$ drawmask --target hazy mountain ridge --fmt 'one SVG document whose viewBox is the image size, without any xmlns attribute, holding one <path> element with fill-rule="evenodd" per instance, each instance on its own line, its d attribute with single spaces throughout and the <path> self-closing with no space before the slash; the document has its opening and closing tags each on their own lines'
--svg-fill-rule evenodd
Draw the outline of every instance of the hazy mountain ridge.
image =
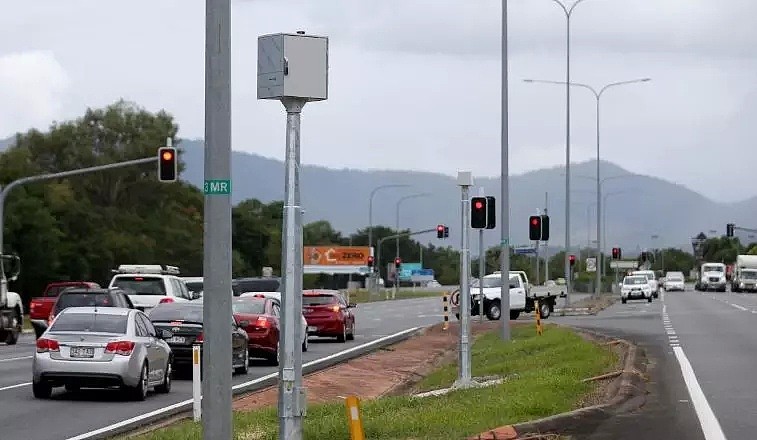
<svg viewBox="0 0 757 440">
<path fill-rule="evenodd" d="M 382 184 L 408 184 L 410 188 L 385 189 L 377 192 L 373 204 L 373 223 L 395 227 L 397 199 L 408 195 L 428 192 L 431 196 L 409 199 L 401 203 L 400 227 L 415 230 L 432 228 L 441 223 L 450 226 L 450 238 L 445 241 L 437 240 L 433 234 L 419 236 L 420 240 L 442 245 L 459 246 L 460 210 L 460 191 L 454 176 L 425 172 L 382 170 L 333 169 L 320 166 L 303 165 L 301 169 L 301 192 L 306 222 L 324 219 L 330 221 L 336 229 L 348 233 L 368 225 L 368 202 L 371 191 Z M 607 246 L 619 245 L 631 253 L 640 248 L 666 245 L 690 248 L 690 237 L 713 229 L 722 233 L 727 221 L 746 226 L 757 214 L 757 197 L 737 203 L 718 203 L 679 184 L 669 182 L 660 177 L 637 175 L 609 162 L 601 162 L 601 173 L 603 180 L 603 194 L 607 194 Z M 511 211 L 510 240 L 513 245 L 527 244 L 527 217 L 544 208 L 546 191 L 549 198 L 548 211 L 552 220 L 550 245 L 554 247 L 564 246 L 564 168 L 559 166 L 510 176 Z M 236 150 L 232 155 L 233 203 L 253 197 L 265 202 L 284 199 L 284 162 Z M 587 206 L 596 204 L 595 161 L 571 164 L 572 213 L 571 218 L 572 246 L 586 246 L 590 233 L 592 240 L 596 232 L 596 211 L 591 207 L 589 222 L 591 229 L 587 232 Z M 203 144 L 201 140 L 183 140 L 181 144 L 186 168 L 181 178 L 201 188 L 204 170 Z M 478 195 L 482 186 L 486 195 L 493 195 L 501 202 L 499 179 L 495 177 L 476 178 L 470 195 Z M 500 232 L 498 228 L 484 233 L 487 247 L 499 243 Z M 0 151 L 12 143 L 13 138 L 0 140 Z M 471 247 L 477 250 L 478 234 L 471 234 Z M 651 235 L 658 235 L 660 239 L 652 240 Z"/>
</svg>

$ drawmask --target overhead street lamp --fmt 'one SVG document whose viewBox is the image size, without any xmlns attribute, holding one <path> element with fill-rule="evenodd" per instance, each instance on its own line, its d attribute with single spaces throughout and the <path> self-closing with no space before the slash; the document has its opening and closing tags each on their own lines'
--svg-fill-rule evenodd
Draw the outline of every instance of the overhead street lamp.
<svg viewBox="0 0 757 440">
<path fill-rule="evenodd" d="M 606 193 L 603 195 L 602 206 L 604 206 L 604 209 L 602 213 L 602 241 L 606 247 L 607 245 L 607 234 L 606 236 L 607 224 L 606 215 L 608 210 L 607 207 L 607 199 L 611 196 L 627 193 L 627 191 L 615 191 L 617 192 Z M 603 263 L 602 268 L 603 276 L 605 275 L 604 270 L 605 272 L 605 266 Z"/>
<path fill-rule="evenodd" d="M 372 222 L 373 208 L 372 210 L 373 199 L 377 192 L 383 189 L 396 188 L 404 188 L 409 187 L 412 185 L 402 184 L 387 184 L 376 187 L 372 190 L 369 197 L 369 216 L 368 239 L 369 252 L 371 252 L 373 243 L 372 238 L 373 220 Z M 377 284 L 375 274 L 377 270 L 380 263 L 377 261 L 371 269 L 371 277 L 373 285 Z"/>
<path fill-rule="evenodd" d="M 415 198 L 426 197 L 432 195 L 431 193 L 419 193 L 401 197 L 396 203 L 396 222 L 395 224 L 397 233 L 399 233 L 400 215 L 400 207 L 403 201 Z M 399 257 L 399 243 L 400 239 L 398 237 L 396 240 L 396 253 L 395 257 Z"/>
<path fill-rule="evenodd" d="M 596 100 L 596 125 L 597 173 L 596 178 L 597 196 L 597 263 L 601 263 L 600 221 L 601 209 L 601 186 L 600 163 L 600 102 L 604 92 L 611 88 L 626 85 L 651 81 L 650 77 L 611 83 L 604 86 L 598 91 L 593 87 L 582 83 L 560 82 L 554 81 L 526 79 L 525 82 L 534 83 L 540 83 L 566 85 L 570 88 L 570 86 L 582 87 L 592 92 Z M 599 297 L 601 288 L 601 274 L 597 271 L 595 292 Z M 569 173 L 566 169 L 566 176 L 569 177 Z"/>
</svg>

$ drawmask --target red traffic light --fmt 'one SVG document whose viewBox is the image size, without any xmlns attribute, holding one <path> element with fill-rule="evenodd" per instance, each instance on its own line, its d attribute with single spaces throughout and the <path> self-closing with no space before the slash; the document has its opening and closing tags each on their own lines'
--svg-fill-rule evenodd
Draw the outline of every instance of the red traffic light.
<svg viewBox="0 0 757 440">
<path fill-rule="evenodd" d="M 401 262 L 401 260 L 398 256 L 396 259 L 395 257 L 395 262 L 396 264 L 400 264 Z"/>
<path fill-rule="evenodd" d="M 475 209 L 479 210 L 483 208 L 483 203 L 480 201 L 476 201 L 474 204 Z"/>
<path fill-rule="evenodd" d="M 162 154 L 162 159 L 166 161 L 168 161 L 172 160 L 173 156 L 173 153 L 170 151 L 164 151 Z"/>
<path fill-rule="evenodd" d="M 535 226 L 539 224 L 539 222 L 538 218 L 533 218 L 532 217 L 531 224 Z"/>
<path fill-rule="evenodd" d="M 443 232 L 444 230 L 444 226 L 442 225 L 438 225 L 437 227 L 437 231 Z"/>
<path fill-rule="evenodd" d="M 574 264 L 576 259 L 575 255 L 570 255 L 569 257 L 569 261 L 572 266 Z"/>
</svg>

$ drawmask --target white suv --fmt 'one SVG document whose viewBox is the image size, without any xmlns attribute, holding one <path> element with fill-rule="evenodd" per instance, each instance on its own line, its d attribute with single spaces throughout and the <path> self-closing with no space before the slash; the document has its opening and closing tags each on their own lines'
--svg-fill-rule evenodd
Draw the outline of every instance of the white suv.
<svg viewBox="0 0 757 440">
<path fill-rule="evenodd" d="M 629 275 L 631 276 L 626 276 L 620 284 L 621 290 L 621 300 L 624 305 L 628 299 L 647 299 L 648 302 L 652 302 L 653 290 L 647 277 L 643 275 Z"/>
<path fill-rule="evenodd" d="M 194 297 L 182 279 L 178 277 L 180 268 L 172 266 L 128 264 L 119 266 L 117 270 L 112 271 L 117 274 L 110 281 L 109 288 L 117 287 L 125 290 L 136 308 L 146 312 L 162 303 L 183 302 L 191 301 Z"/>
<path fill-rule="evenodd" d="M 646 276 L 649 282 L 650 287 L 652 291 L 652 297 L 657 298 L 659 294 L 659 284 L 656 278 L 655 272 L 651 270 L 638 270 L 631 273 L 632 276 Z"/>
</svg>

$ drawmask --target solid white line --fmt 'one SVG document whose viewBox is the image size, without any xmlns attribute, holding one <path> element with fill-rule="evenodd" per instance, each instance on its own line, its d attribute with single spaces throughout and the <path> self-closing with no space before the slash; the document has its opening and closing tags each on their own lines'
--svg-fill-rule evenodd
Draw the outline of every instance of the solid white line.
<svg viewBox="0 0 757 440">
<path fill-rule="evenodd" d="M 106 427 L 84 433 L 74 437 L 69 438 L 66 440 L 84 440 L 116 430 L 128 425 L 148 419 L 192 403 L 192 398 L 128 419 L 112 424 Z M 415 327 L 363 344 L 359 345 L 307 363 L 303 364 L 303 367 L 307 367 L 328 361 L 346 354 L 351 353 L 372 345 L 377 345 L 388 339 L 414 332 L 422 327 Z M 231 390 L 236 390 L 242 388 L 269 380 L 278 376 L 277 372 L 246 382 L 233 386 Z"/>
<path fill-rule="evenodd" d="M 0 363 L 27 359 L 31 359 L 33 356 L 24 356 L 20 357 L 16 357 L 12 358 L 0 359 Z"/>
<path fill-rule="evenodd" d="M 720 425 L 701 388 L 690 363 L 682 348 L 675 346 L 673 349 L 680 366 L 684 380 L 688 390 L 703 433 L 706 440 L 727 440 Z"/>
<path fill-rule="evenodd" d="M 729 303 L 732 306 L 740 310 L 744 311 L 748 311 L 748 309 L 744 307 L 737 304 Z"/>
<path fill-rule="evenodd" d="M 24 383 L 13 385 L 0 388 L 0 391 L 8 390 L 25 386 L 31 385 L 33 383 L 31 382 L 26 382 L 28 383 Z"/>
</svg>

